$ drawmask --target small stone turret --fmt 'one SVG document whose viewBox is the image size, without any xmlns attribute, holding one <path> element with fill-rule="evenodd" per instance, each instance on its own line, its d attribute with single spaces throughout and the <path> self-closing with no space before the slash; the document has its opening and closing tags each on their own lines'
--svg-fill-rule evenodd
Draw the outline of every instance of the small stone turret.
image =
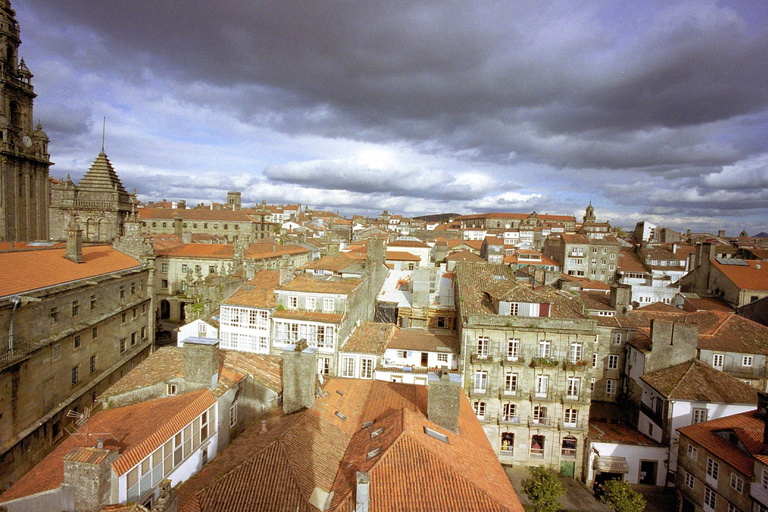
<svg viewBox="0 0 768 512">
<path fill-rule="evenodd" d="M 70 222 L 67 228 L 66 249 L 65 258 L 76 263 L 83 263 L 84 261 L 82 254 L 82 230 L 73 217 Z"/>
</svg>

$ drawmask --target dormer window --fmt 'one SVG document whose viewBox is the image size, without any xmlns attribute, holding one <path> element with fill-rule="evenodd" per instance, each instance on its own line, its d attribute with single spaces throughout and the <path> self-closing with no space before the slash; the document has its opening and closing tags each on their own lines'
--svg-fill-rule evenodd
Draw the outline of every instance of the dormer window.
<svg viewBox="0 0 768 512">
<path fill-rule="evenodd" d="M 166 394 L 170 396 L 171 395 L 177 395 L 178 389 L 177 384 L 167 384 L 166 387 Z"/>
</svg>

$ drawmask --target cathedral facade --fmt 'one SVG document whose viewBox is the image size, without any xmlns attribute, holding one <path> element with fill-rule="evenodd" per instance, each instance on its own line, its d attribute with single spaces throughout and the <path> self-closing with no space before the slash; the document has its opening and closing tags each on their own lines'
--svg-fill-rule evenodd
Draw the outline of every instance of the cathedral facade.
<svg viewBox="0 0 768 512">
<path fill-rule="evenodd" d="M 33 101 L 36 96 L 31 81 L 33 76 L 22 59 L 17 59 L 20 42 L 18 22 L 8 0 L 0 0 L 0 241 L 47 240 L 49 235 L 48 214 L 49 201 L 48 190 L 48 180 L 50 161 L 48 150 L 48 138 L 39 123 L 33 130 Z"/>
<path fill-rule="evenodd" d="M 123 228 L 126 218 L 132 213 L 135 197 L 127 193 L 103 149 L 83 178 L 76 186 L 69 177 L 63 182 L 51 183 L 50 206 L 50 238 L 54 240 L 65 240 L 67 227 L 73 218 L 83 231 L 83 240 L 87 242 L 111 242 L 123 235 Z"/>
</svg>

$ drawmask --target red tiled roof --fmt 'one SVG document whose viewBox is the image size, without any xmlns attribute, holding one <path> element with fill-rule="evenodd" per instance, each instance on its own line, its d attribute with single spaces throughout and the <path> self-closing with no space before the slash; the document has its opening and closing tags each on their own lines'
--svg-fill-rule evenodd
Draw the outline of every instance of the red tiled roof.
<svg viewBox="0 0 768 512">
<path fill-rule="evenodd" d="M 315 322 L 336 324 L 340 324 L 342 320 L 342 316 L 337 314 L 308 311 L 284 309 L 276 312 L 272 315 L 273 318 L 295 320 L 311 321 Z"/>
<path fill-rule="evenodd" d="M 407 240 L 396 240 L 388 243 L 387 247 L 399 247 L 420 248 L 429 248 L 429 245 L 419 241 Z"/>
<path fill-rule="evenodd" d="M 741 290 L 768 290 L 768 264 L 761 260 L 744 260 L 748 265 L 725 265 L 718 263 L 715 259 L 710 262 L 718 269 Z"/>
<path fill-rule="evenodd" d="M 754 476 L 754 457 L 766 464 L 765 456 L 758 455 L 762 447 L 761 441 L 756 443 L 752 440 L 762 440 L 764 421 L 758 417 L 756 411 L 750 411 L 692 425 L 677 430 L 681 435 L 688 438 L 749 478 Z M 724 431 L 734 431 L 750 452 L 748 454 L 719 436 L 715 432 Z"/>
<path fill-rule="evenodd" d="M 434 352 L 447 349 L 454 353 L 458 353 L 458 342 L 456 334 L 439 334 L 434 332 L 417 329 L 405 329 L 397 328 L 395 333 L 387 348 L 420 351 L 432 351 Z"/>
<path fill-rule="evenodd" d="M 446 256 L 445 261 L 465 261 L 484 262 L 484 259 L 478 255 L 467 250 L 462 250 L 450 254 Z"/>
<path fill-rule="evenodd" d="M 420 257 L 417 256 L 411 253 L 399 251 L 386 251 L 386 261 L 420 261 Z"/>
<path fill-rule="evenodd" d="M 350 335 L 339 350 L 346 352 L 372 354 L 381 355 L 385 352 L 388 343 L 395 334 L 395 325 L 390 323 L 366 322 L 362 322 Z"/>
<path fill-rule="evenodd" d="M 658 391 L 661 395 L 670 400 L 679 400 L 698 401 L 714 403 L 749 404 L 757 404 L 757 390 L 749 385 L 696 359 L 642 375 L 641 379 Z"/>
<path fill-rule="evenodd" d="M 304 275 L 295 278 L 279 287 L 278 290 L 283 291 L 289 291 L 315 293 L 337 294 L 350 295 L 361 285 L 362 281 L 358 279 L 350 278 L 340 280 L 338 279 L 317 279 Z"/>
<path fill-rule="evenodd" d="M 112 467 L 118 475 L 122 475 L 161 445 L 177 432 L 217 401 L 208 389 L 161 398 L 134 405 L 102 411 L 92 416 L 88 423 L 90 431 L 109 431 L 113 437 L 107 436 L 104 441 L 105 449 L 120 450 L 120 456 L 112 463 Z M 60 486 L 63 481 L 63 459 L 74 448 L 92 446 L 96 443 L 95 434 L 90 437 L 75 435 L 67 438 L 39 463 L 0 496 L 0 501 L 8 501 L 54 489 Z"/>
<path fill-rule="evenodd" d="M 269 308 L 278 307 L 273 290 L 279 286 L 280 276 L 280 271 L 276 270 L 262 270 L 257 272 L 252 279 L 239 288 L 240 289 L 227 299 L 221 302 L 223 304 L 245 306 L 257 308 Z"/>
<path fill-rule="evenodd" d="M 18 294 L 27 293 L 44 288 L 96 277 L 112 273 L 141 267 L 141 262 L 108 246 L 83 246 L 82 251 L 83 263 L 74 263 L 64 258 L 66 249 L 45 249 L 29 251 L 19 251 L 0 253 L 0 266 L 3 270 L 3 278 L 0 282 L 0 298 Z"/>
</svg>

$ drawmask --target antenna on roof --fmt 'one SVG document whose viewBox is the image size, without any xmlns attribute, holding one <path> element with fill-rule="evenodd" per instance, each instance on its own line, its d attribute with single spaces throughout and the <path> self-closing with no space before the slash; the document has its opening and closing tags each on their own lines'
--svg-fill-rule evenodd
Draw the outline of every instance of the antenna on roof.
<svg viewBox="0 0 768 512">
<path fill-rule="evenodd" d="M 71 418 L 75 418 L 74 425 L 74 430 L 72 431 L 65 427 L 64 428 L 70 436 L 76 436 L 84 438 L 87 444 L 90 436 L 95 435 L 102 436 L 107 435 L 118 441 L 118 439 L 104 427 L 105 432 L 91 432 L 88 423 L 89 418 L 90 420 L 91 408 L 87 406 L 82 414 L 73 409 L 67 412 L 66 417 Z"/>
<path fill-rule="evenodd" d="M 103 120 L 103 126 L 102 141 L 102 145 L 101 152 L 104 153 L 105 139 L 105 129 L 106 117 L 104 117 Z"/>
</svg>

